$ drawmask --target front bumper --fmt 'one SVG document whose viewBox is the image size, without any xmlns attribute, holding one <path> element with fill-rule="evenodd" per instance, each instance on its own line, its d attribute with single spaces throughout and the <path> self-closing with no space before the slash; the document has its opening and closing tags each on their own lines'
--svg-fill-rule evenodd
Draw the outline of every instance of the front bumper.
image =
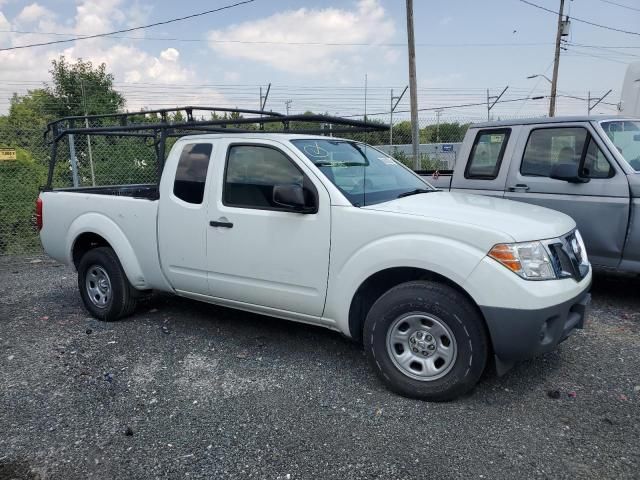
<svg viewBox="0 0 640 480">
<path fill-rule="evenodd" d="M 582 329 L 585 324 L 587 307 L 591 299 L 588 286 L 578 295 L 568 300 L 553 306 L 539 309 L 521 309 L 497 307 L 486 307 L 480 306 L 488 327 L 493 346 L 498 374 L 503 374 L 516 362 L 537 356 L 553 349 L 570 335 L 574 329 Z"/>
</svg>

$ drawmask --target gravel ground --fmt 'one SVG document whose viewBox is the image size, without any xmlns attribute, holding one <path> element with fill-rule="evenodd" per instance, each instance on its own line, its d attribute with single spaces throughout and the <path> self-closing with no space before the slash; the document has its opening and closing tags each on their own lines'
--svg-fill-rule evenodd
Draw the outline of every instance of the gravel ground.
<svg viewBox="0 0 640 480">
<path fill-rule="evenodd" d="M 57 479 L 104 478 L 250 478 L 281 479 L 324 478 L 640 478 L 640 277 L 596 275 L 588 329 L 576 333 L 556 351 L 518 366 L 501 379 L 489 373 L 471 395 L 449 404 L 433 404 L 401 398 L 386 390 L 367 366 L 362 349 L 334 332 L 166 296 L 156 296 L 141 304 L 133 317 L 113 324 L 90 319 L 80 303 L 74 271 L 45 259 L 0 259 L 0 478 Z M 548 393 L 557 390 L 560 398 L 551 398 Z"/>
</svg>

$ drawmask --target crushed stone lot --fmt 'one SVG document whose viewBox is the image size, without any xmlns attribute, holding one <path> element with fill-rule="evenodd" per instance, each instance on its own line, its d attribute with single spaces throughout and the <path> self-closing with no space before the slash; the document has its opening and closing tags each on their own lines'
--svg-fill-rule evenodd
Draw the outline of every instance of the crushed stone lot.
<svg viewBox="0 0 640 480">
<path fill-rule="evenodd" d="M 344 479 L 359 478 L 407 479 L 412 478 L 638 478 L 640 467 L 640 277 L 598 273 L 595 278 L 588 326 L 548 355 L 520 364 L 501 379 L 490 372 L 470 395 L 450 403 L 434 404 L 402 398 L 386 390 L 369 368 L 362 349 L 335 332 L 163 295 L 144 300 L 132 317 L 110 324 L 91 319 L 81 304 L 73 270 L 42 257 L 0 258 L 0 479 L 169 478 Z"/>
</svg>

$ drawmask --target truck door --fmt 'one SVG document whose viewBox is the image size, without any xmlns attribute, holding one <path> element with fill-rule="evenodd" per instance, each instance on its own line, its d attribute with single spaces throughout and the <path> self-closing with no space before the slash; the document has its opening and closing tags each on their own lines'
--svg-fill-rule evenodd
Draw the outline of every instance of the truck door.
<svg viewBox="0 0 640 480">
<path fill-rule="evenodd" d="M 454 191 L 500 197 L 504 196 L 504 190 L 508 169 L 509 160 L 513 149 L 511 140 L 511 128 L 481 128 L 479 129 L 470 129 L 467 135 L 475 135 L 460 152 L 461 165 L 455 167 L 450 190 Z"/>
<path fill-rule="evenodd" d="M 161 181 L 160 189 L 161 193 L 158 216 L 158 233 L 159 257 L 164 272 L 173 287 L 177 290 L 207 295 L 208 291 L 206 259 L 206 237 L 208 220 L 205 202 L 205 190 L 212 182 L 206 178 L 210 172 L 209 164 L 214 145 L 210 142 L 186 139 L 178 142 L 172 150 L 166 162 Z"/>
<path fill-rule="evenodd" d="M 271 140 L 243 140 L 238 143 L 230 141 L 225 147 L 227 152 L 218 155 L 220 175 L 216 177 L 216 188 L 211 194 L 209 215 L 211 223 L 207 230 L 209 290 L 211 296 L 254 305 L 315 316 L 322 316 L 327 286 L 330 240 L 330 200 L 327 191 L 312 171 L 301 162 L 294 162 L 295 154 L 284 145 Z M 303 186 L 306 193 L 318 208 L 313 213 L 302 213 L 274 202 L 274 189 L 276 185 Z"/>
<path fill-rule="evenodd" d="M 513 161 L 509 173 L 505 198 L 539 205 L 563 212 L 574 218 L 583 236 L 590 259 L 594 264 L 616 267 L 620 262 L 629 216 L 629 189 L 626 177 L 590 125 L 583 123 L 565 123 L 561 124 L 525 126 L 521 138 L 520 161 Z M 558 179 L 558 176 L 566 176 L 566 172 L 574 172 L 575 179 Z"/>
</svg>

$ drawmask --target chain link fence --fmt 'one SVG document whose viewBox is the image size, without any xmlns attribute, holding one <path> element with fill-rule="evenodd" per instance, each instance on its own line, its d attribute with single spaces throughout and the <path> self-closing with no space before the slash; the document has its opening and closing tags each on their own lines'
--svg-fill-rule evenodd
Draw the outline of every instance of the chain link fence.
<svg viewBox="0 0 640 480">
<path fill-rule="evenodd" d="M 35 201 L 38 196 L 40 187 L 46 184 L 51 147 L 45 140 L 44 127 L 26 126 L 0 126 L 0 148 L 15 150 L 15 159 L 10 156 L 0 160 L 0 255 L 24 255 L 41 253 L 41 247 L 35 225 Z M 154 183 L 158 181 L 158 170 L 156 151 L 152 138 L 76 134 L 61 139 L 58 145 L 57 161 L 53 179 L 53 188 L 61 188 Z M 460 144 L 470 122 L 450 121 L 439 123 L 432 119 L 422 119 L 420 123 L 420 165 L 423 170 L 445 170 L 454 168 Z M 414 167 L 411 142 L 411 130 L 409 122 L 404 121 L 394 124 L 393 138 L 386 132 L 377 132 L 349 135 L 354 138 L 375 145 L 410 167 Z M 166 150 L 167 154 L 176 139 L 168 138 Z"/>
<path fill-rule="evenodd" d="M 22 128 L 8 127 L 0 129 L 0 148 L 9 153 L 0 162 L 0 255 L 24 255 L 41 253 L 41 246 L 35 224 L 35 203 L 41 187 L 46 184 L 51 154 L 51 145 L 44 139 L 44 128 Z M 156 153 L 152 140 L 138 137 L 116 137 L 75 135 L 62 138 L 58 143 L 57 161 L 52 184 L 54 188 L 61 188 L 156 183 L 158 179 L 158 169 Z M 167 143 L 167 151 L 175 140 L 169 139 Z"/>
</svg>

